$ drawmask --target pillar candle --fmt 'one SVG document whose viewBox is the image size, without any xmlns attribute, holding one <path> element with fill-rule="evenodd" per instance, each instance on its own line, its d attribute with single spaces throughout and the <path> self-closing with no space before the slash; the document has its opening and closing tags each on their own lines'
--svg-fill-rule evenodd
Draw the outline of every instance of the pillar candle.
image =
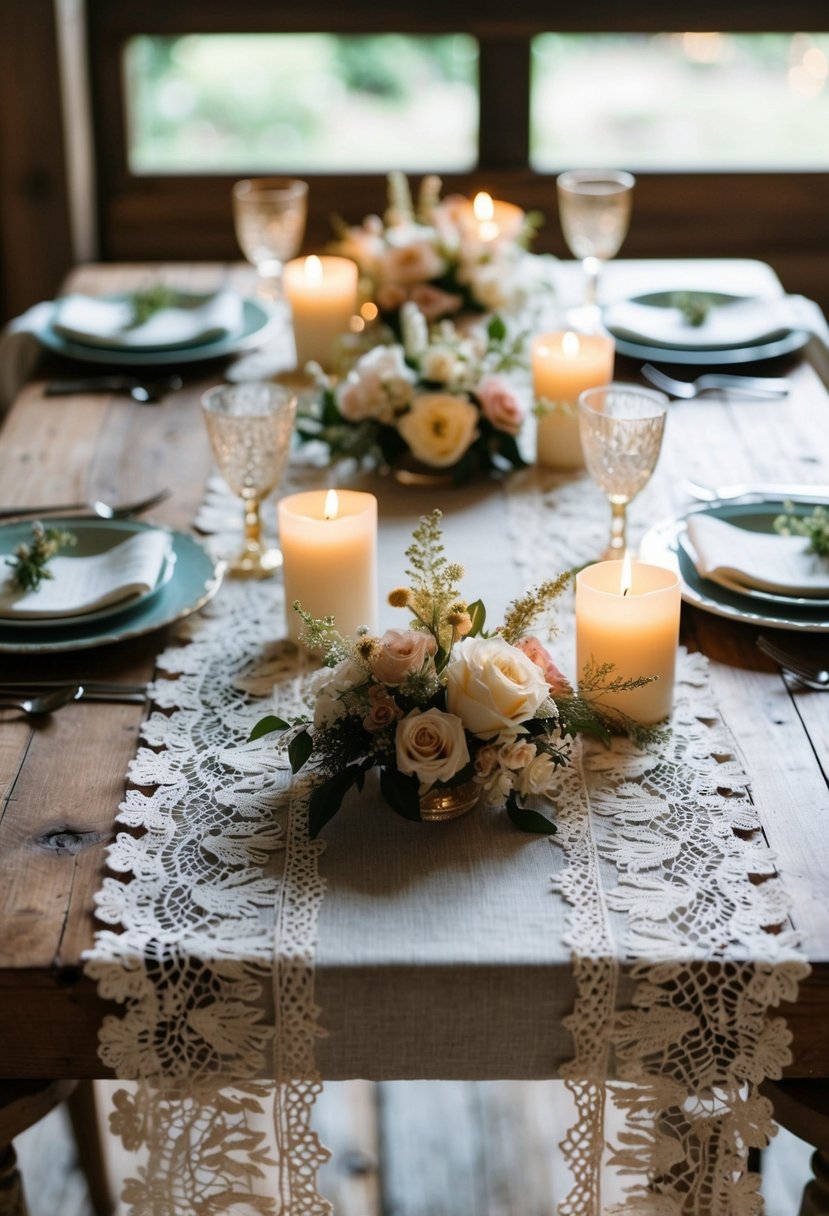
<svg viewBox="0 0 829 1216">
<path fill-rule="evenodd" d="M 655 681 L 635 690 L 601 695 L 600 703 L 620 710 L 641 724 L 651 724 L 666 718 L 672 710 L 681 600 L 678 578 L 674 571 L 643 563 L 617 560 L 599 563 L 581 570 L 576 577 L 576 652 L 577 674 L 580 684 L 586 666 L 613 663 L 612 679 L 618 676 L 627 679 L 656 675 Z M 626 579 L 625 566 L 630 572 Z"/>
<path fill-rule="evenodd" d="M 535 399 L 554 404 L 555 408 L 539 417 L 537 431 L 537 462 L 550 468 L 573 469 L 585 467 L 579 432 L 577 401 L 579 394 L 585 389 L 609 383 L 613 379 L 615 345 L 611 336 L 602 334 L 585 335 L 567 331 L 539 335 L 532 339 L 532 366 Z"/>
<path fill-rule="evenodd" d="M 479 192 L 474 198 L 471 209 L 471 218 L 464 218 L 464 226 L 470 233 L 474 233 L 482 243 L 492 243 L 499 239 L 514 240 L 519 236 L 523 226 L 525 213 L 518 205 L 502 200 L 493 200 L 487 192 Z"/>
<path fill-rule="evenodd" d="M 353 635 L 360 626 L 367 626 L 373 633 L 377 628 L 377 499 L 369 493 L 340 490 L 306 492 L 283 498 L 278 505 L 280 544 L 282 552 L 288 636 L 296 642 L 303 628 L 302 620 L 292 607 L 296 600 L 314 619 L 332 615 L 337 629 L 342 635 Z"/>
<path fill-rule="evenodd" d="M 284 290 L 291 309 L 297 356 L 297 366 L 302 369 L 309 360 L 317 361 L 325 370 L 332 370 L 334 342 L 348 330 L 350 321 L 357 309 L 357 289 L 358 273 L 356 264 L 351 259 L 330 256 L 312 257 L 295 259 L 286 264 L 284 270 Z"/>
</svg>

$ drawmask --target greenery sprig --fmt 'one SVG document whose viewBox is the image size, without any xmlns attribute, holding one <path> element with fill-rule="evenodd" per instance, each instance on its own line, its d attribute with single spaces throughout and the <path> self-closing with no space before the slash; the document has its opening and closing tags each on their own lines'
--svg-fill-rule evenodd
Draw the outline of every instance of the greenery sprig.
<svg viewBox="0 0 829 1216">
<path fill-rule="evenodd" d="M 155 314 L 172 305 L 176 297 L 176 292 L 171 288 L 163 284 L 157 284 L 150 287 L 134 292 L 131 297 L 132 316 L 129 328 L 135 328 L 145 323 Z"/>
<path fill-rule="evenodd" d="M 786 511 L 774 520 L 774 530 L 780 535 L 806 537 L 809 542 L 807 551 L 822 557 L 829 556 L 829 511 L 822 505 L 816 505 L 810 515 L 801 515 L 794 513 L 793 502 L 787 501 L 784 505 Z"/>
<path fill-rule="evenodd" d="M 23 592 L 37 590 L 43 580 L 54 578 L 53 574 L 47 567 L 49 562 L 61 549 L 74 546 L 77 542 L 76 536 L 67 530 L 52 528 L 45 528 L 41 522 L 35 521 L 32 525 L 32 543 L 22 543 L 17 547 L 13 556 L 6 559 L 6 564 L 12 568 L 11 583 Z"/>
</svg>

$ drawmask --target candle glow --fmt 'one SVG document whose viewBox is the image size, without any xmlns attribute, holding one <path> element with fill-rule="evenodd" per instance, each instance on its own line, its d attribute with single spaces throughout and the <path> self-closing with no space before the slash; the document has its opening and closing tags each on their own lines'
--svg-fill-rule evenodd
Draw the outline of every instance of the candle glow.
<svg viewBox="0 0 829 1216">
<path fill-rule="evenodd" d="M 632 566 L 629 552 L 626 549 L 622 563 L 621 574 L 621 584 L 620 588 L 622 597 L 626 596 L 630 593 L 632 586 Z"/>
<path fill-rule="evenodd" d="M 339 511 L 339 499 L 336 490 L 329 489 L 326 496 L 323 511 L 323 518 L 328 520 L 337 518 Z"/>
<path fill-rule="evenodd" d="M 317 286 L 323 281 L 323 269 L 321 261 L 317 255 L 309 255 L 304 262 L 304 272 L 306 281 L 309 286 Z"/>
</svg>

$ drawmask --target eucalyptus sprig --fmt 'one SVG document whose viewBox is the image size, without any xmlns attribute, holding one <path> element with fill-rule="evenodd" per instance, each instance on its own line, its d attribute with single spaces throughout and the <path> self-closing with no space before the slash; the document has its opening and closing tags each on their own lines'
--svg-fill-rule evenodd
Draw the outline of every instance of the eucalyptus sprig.
<svg viewBox="0 0 829 1216">
<path fill-rule="evenodd" d="M 157 284 L 150 287 L 134 292 L 130 299 L 132 310 L 132 317 L 130 323 L 130 328 L 134 328 L 143 324 L 159 311 L 171 306 L 175 299 L 176 293 L 173 289 L 163 284 Z"/>
<path fill-rule="evenodd" d="M 780 535 L 806 537 L 809 542 L 807 551 L 822 557 L 829 557 L 829 511 L 822 505 L 816 505 L 810 515 L 795 515 L 792 502 L 788 501 L 784 504 L 786 511 L 774 520 L 774 530 Z"/>
<path fill-rule="evenodd" d="M 12 568 L 11 582 L 21 591 L 35 591 L 43 580 L 54 578 L 53 574 L 47 567 L 48 563 L 61 549 L 74 546 L 77 542 L 76 536 L 67 530 L 52 528 L 45 528 L 41 522 L 35 521 L 32 525 L 32 543 L 22 543 L 17 547 L 13 556 L 6 559 L 6 564 Z"/>
</svg>

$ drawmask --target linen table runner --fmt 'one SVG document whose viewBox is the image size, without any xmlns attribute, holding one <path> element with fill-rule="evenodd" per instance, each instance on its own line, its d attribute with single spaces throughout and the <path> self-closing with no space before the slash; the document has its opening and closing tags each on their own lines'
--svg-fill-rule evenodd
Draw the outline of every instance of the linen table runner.
<svg viewBox="0 0 829 1216">
<path fill-rule="evenodd" d="M 121 1078 L 142 1078 L 137 1092 L 118 1092 L 113 1123 L 128 1148 L 149 1148 L 149 1161 L 126 1186 L 125 1197 L 134 1216 L 245 1210 L 319 1216 L 331 1208 L 316 1192 L 316 1170 L 325 1155 L 309 1125 L 318 1082 L 313 1043 L 320 1032 L 313 990 L 316 926 L 325 886 L 317 868 L 322 844 L 307 841 L 305 785 L 291 782 L 277 736 L 245 745 L 252 724 L 272 707 L 284 718 L 303 711 L 303 667 L 275 637 L 283 621 L 279 582 L 226 584 L 207 614 L 185 626 L 181 645 L 161 656 L 160 667 L 178 678 L 158 680 L 130 790 L 118 819 L 144 835 L 121 833 L 111 849 L 98 915 L 113 928 L 99 933 L 89 967 L 103 995 L 125 1004 L 124 1017 L 107 1019 L 101 1030 L 101 1055 Z M 733 744 L 713 705 L 705 662 L 698 656 L 682 656 L 672 736 L 660 750 L 644 753 L 619 740 L 612 749 L 576 749 L 576 764 L 562 772 L 556 816 L 567 863 L 558 894 L 571 905 L 570 936 L 578 998 L 570 1020 L 575 1056 L 565 1072 L 579 1115 L 563 1146 L 575 1179 L 563 1216 L 601 1213 L 602 1158 L 634 1177 L 630 1200 L 614 1211 L 670 1216 L 741 1216 L 761 1212 L 755 1179 L 745 1174 L 745 1153 L 772 1132 L 771 1110 L 756 1088 L 788 1060 L 788 1032 L 768 1009 L 793 995 L 806 970 L 786 921 L 787 901 L 762 838 Z M 604 542 L 606 508 L 589 481 L 528 471 L 507 483 L 508 524 L 524 584 L 593 558 Z M 625 1113 L 625 1129 L 608 1155 L 605 1144 L 604 1105 L 608 1093 Z M 213 487 L 199 519 L 205 527 L 221 532 L 230 500 Z M 628 972 L 634 981 L 634 1000 L 619 1008 Z M 266 1170 L 274 1159 L 280 1167 L 276 1192 Z M 261 1121 L 271 1099 L 275 1118 Z"/>
</svg>

